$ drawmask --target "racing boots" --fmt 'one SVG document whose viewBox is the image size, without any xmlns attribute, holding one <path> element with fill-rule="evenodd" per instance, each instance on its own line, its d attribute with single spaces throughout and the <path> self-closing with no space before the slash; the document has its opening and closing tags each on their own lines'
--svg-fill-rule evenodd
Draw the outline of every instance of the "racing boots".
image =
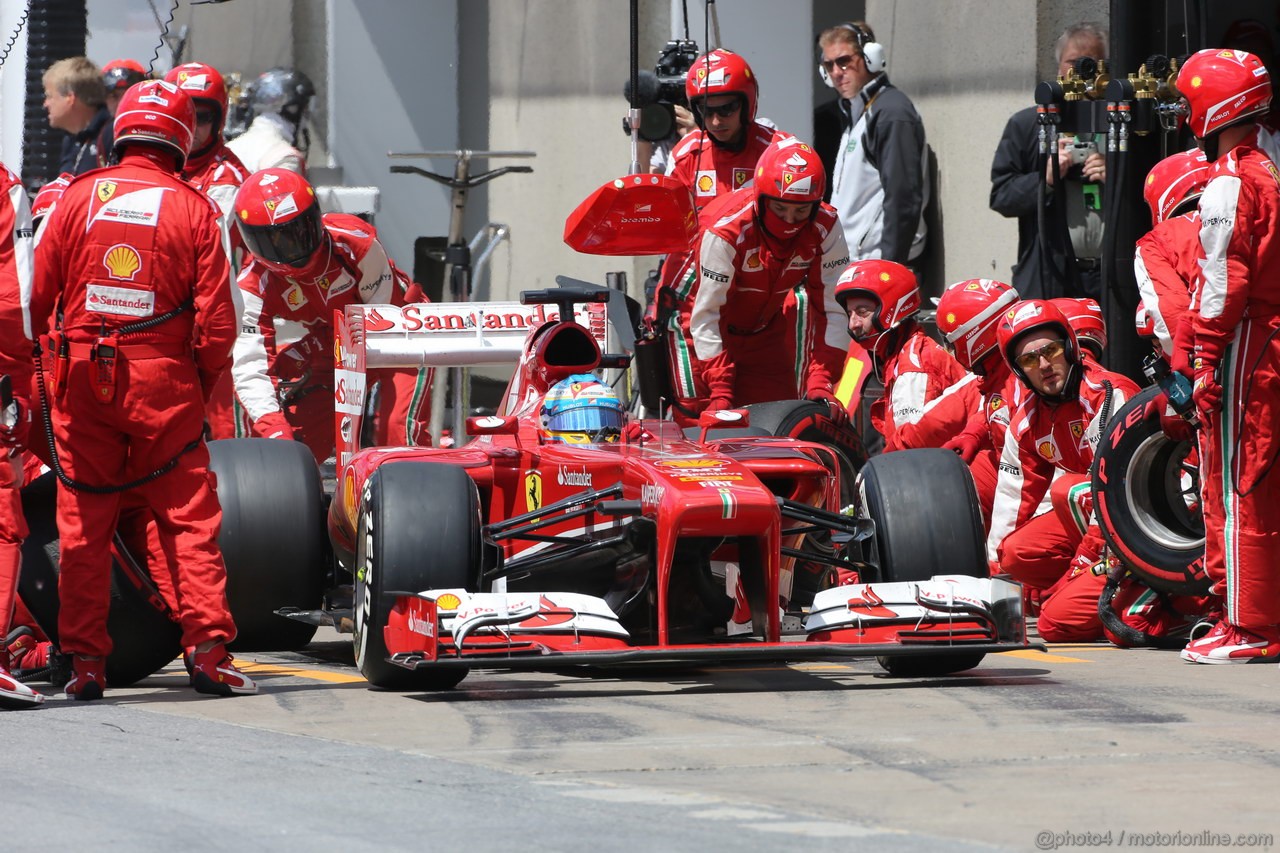
<svg viewBox="0 0 1280 853">
<path fill-rule="evenodd" d="M 83 701 L 93 701 L 103 698 L 105 687 L 105 660 L 100 657 L 92 657 L 72 655 L 72 677 L 65 685 L 65 693 L 69 699 Z"/>
<path fill-rule="evenodd" d="M 196 651 L 191 657 L 192 684 L 198 693 L 220 696 L 257 694 L 257 685 L 246 675 L 240 672 L 233 664 L 233 659 L 222 644 L 217 644 L 205 652 Z"/>
<path fill-rule="evenodd" d="M 1280 630 L 1277 626 L 1255 629 L 1247 629 L 1230 623 L 1223 619 L 1204 635 L 1190 642 L 1179 654 L 1184 661 L 1205 664 L 1238 664 L 1258 662 L 1274 662 L 1280 659 Z"/>
</svg>

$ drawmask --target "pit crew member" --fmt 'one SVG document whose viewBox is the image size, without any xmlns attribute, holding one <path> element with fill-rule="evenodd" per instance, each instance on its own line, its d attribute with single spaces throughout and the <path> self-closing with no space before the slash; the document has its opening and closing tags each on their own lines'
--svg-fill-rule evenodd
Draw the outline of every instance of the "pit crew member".
<svg viewBox="0 0 1280 853">
<path fill-rule="evenodd" d="M 713 204 L 714 223 L 703 232 L 698 254 L 700 284 L 682 335 L 672 335 L 678 371 L 677 402 L 689 412 L 721 409 L 768 401 L 806 398 L 829 403 L 835 417 L 842 418 L 844 410 L 833 394 L 833 382 L 844 362 L 849 342 L 844 315 L 834 297 L 835 282 L 848 260 L 843 231 L 833 208 L 821 202 L 825 177 L 818 155 L 806 144 L 792 137 L 769 147 L 757 165 L 753 185 L 734 191 Z M 804 300 L 798 323 L 785 322 L 782 308 L 793 291 Z"/>
<path fill-rule="evenodd" d="M 1272 471 L 1280 445 L 1280 394 L 1275 390 L 1280 379 L 1280 244 L 1275 227 L 1280 218 L 1280 181 L 1276 165 L 1258 146 L 1260 124 L 1271 106 L 1272 86 L 1266 66 L 1254 55 L 1241 51 L 1202 50 L 1192 55 L 1179 70 L 1178 87 L 1186 102 L 1188 124 L 1211 164 L 1208 182 L 1200 201 L 1200 241 L 1205 260 L 1191 295 L 1188 314 L 1175 338 L 1173 366 L 1193 379 L 1193 397 L 1199 418 L 1202 501 L 1206 538 L 1205 571 L 1224 600 L 1225 618 L 1182 650 L 1183 660 L 1195 663 L 1241 663 L 1276 660 L 1280 653 L 1280 500 L 1280 479 Z"/>
<path fill-rule="evenodd" d="M 270 168 L 281 168 L 306 176 L 305 152 L 297 147 L 301 140 L 303 149 L 307 147 L 302 126 L 315 91 L 314 86 L 307 76 L 295 68 L 276 67 L 261 74 L 253 84 L 250 96 L 253 119 L 248 129 L 227 144 L 250 173 Z"/>
<path fill-rule="evenodd" d="M 217 375 L 226 368 L 235 332 L 235 312 L 226 283 L 230 274 L 213 203 L 177 177 L 192 144 L 196 109 L 187 95 L 164 81 L 144 81 L 124 93 L 115 118 L 115 147 L 120 164 L 73 180 L 46 221 L 36 255 L 35 277 L 28 321 L 34 335 L 44 334 L 57 306 L 62 320 L 50 343 L 53 378 L 52 424 L 66 486 L 57 493 L 61 554 L 59 630 L 61 649 L 71 656 L 73 674 L 65 689 L 72 699 L 97 700 L 105 691 L 104 660 L 113 647 L 106 628 L 110 583 L 110 546 L 126 486 L 146 501 L 157 523 L 161 553 L 149 555 L 148 564 L 166 566 L 176 593 L 183 646 L 194 649 L 192 682 L 198 692 L 221 695 L 257 692 L 254 683 L 236 669 L 224 646 L 237 634 L 225 596 L 225 567 L 216 541 L 222 515 L 208 469 L 208 452 L 203 440 L 205 401 Z"/>
<path fill-rule="evenodd" d="M 1105 579 L 1106 562 L 1101 562 L 1101 533 L 1091 518 L 1084 535 L 1054 512 L 1037 513 L 1058 472 L 1087 477 L 1105 420 L 1139 389 L 1129 378 L 1102 369 L 1094 359 L 1082 355 L 1078 337 L 1061 310 L 1046 300 L 1026 300 L 1007 310 L 998 328 L 999 349 L 1010 369 L 1029 392 L 1012 417 L 1003 448 L 988 543 L 988 557 L 998 563 L 998 569 L 1032 589 L 1053 590 L 1040 613 L 1040 636 L 1051 642 L 1091 640 L 1102 635 L 1096 605 Z M 1060 584 L 1076 558 L 1088 568 Z M 1061 504 L 1066 509 L 1074 505 L 1064 495 Z M 1073 482 L 1063 477 L 1063 489 Z"/>
<path fill-rule="evenodd" d="M 849 334 L 869 353 L 876 375 L 884 385 L 884 396 L 871 405 L 871 420 L 876 429 L 884 436 L 886 452 L 920 444 L 904 443 L 898 435 L 899 428 L 921 420 L 926 405 L 964 377 L 965 371 L 956 360 L 928 336 L 916 318 L 921 302 L 915 275 L 907 267 L 892 261 L 870 259 L 852 262 L 841 274 L 835 289 L 835 297 L 846 311 Z M 956 417 L 956 429 L 962 429 L 966 419 Z"/>
<path fill-rule="evenodd" d="M 249 415 L 254 436 L 297 439 L 305 442 L 320 462 L 334 453 L 334 418 L 332 393 L 307 403 L 288 382 L 304 372 L 333 392 L 333 313 L 353 303 L 403 304 L 409 280 L 391 261 L 371 225 L 352 215 L 336 213 L 322 215 L 312 187 L 302 176 L 284 169 L 266 169 L 245 180 L 236 197 L 237 225 L 252 257 L 237 279 L 244 304 L 241 331 L 235 345 L 232 371 L 237 397 Z M 430 369 L 370 370 L 368 383 L 381 380 L 381 398 L 376 434 L 378 444 L 404 445 L 429 444 Z M 283 342 L 277 340 L 277 320 L 298 322 L 306 330 L 302 339 L 293 343 L 282 363 Z M 308 359 L 308 371 L 291 362 Z"/>
<path fill-rule="evenodd" d="M 21 560 L 21 546 L 28 532 L 21 504 L 20 489 L 23 484 L 23 448 L 30 426 L 31 409 L 27 391 L 30 386 L 32 371 L 29 354 L 30 339 L 24 328 L 23 307 L 30 295 L 32 271 L 33 233 L 28 200 L 19 177 L 0 164 L 0 336 L 6 343 L 0 346 L 0 375 L 9 379 L 13 402 L 8 409 L 0 412 L 0 637 L 7 637 L 15 609 Z M 45 698 L 11 676 L 4 658 L 0 658 L 0 707 L 24 707 L 41 703 Z"/>
</svg>

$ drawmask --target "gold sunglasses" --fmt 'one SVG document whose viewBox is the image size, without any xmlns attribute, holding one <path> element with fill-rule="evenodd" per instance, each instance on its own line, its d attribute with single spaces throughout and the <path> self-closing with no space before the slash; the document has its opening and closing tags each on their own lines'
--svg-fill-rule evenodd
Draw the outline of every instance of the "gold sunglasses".
<svg viewBox="0 0 1280 853">
<path fill-rule="evenodd" d="M 1053 341 L 1045 345 L 1017 356 L 1015 360 L 1018 366 L 1025 371 L 1037 367 L 1041 358 L 1051 362 L 1056 358 L 1064 354 L 1066 344 L 1062 341 Z"/>
</svg>

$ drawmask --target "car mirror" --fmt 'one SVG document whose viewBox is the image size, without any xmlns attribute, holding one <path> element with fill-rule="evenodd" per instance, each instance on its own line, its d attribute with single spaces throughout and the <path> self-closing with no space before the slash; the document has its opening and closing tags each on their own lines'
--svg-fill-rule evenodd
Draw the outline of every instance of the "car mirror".
<svg viewBox="0 0 1280 853">
<path fill-rule="evenodd" d="M 466 423 L 467 434 L 475 436 L 484 435 L 513 435 L 518 433 L 519 423 L 517 418 L 490 415 L 488 416 L 475 416 L 467 418 Z"/>
<path fill-rule="evenodd" d="M 747 427 L 750 422 L 749 412 L 745 409 L 726 409 L 728 410 L 704 411 L 699 418 L 699 426 L 701 430 L 699 438 L 700 443 L 705 443 L 708 430 L 713 429 L 729 429 Z"/>
</svg>

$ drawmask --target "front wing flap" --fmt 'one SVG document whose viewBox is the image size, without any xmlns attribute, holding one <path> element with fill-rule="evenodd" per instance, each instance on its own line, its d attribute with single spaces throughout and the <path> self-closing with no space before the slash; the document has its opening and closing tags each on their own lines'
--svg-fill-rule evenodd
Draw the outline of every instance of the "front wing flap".
<svg viewBox="0 0 1280 853">
<path fill-rule="evenodd" d="M 726 663 L 756 661 L 782 662 L 842 658 L 989 653 L 1028 648 L 1019 585 L 1002 580 L 948 577 L 925 582 L 862 584 L 839 587 L 820 593 L 805 623 L 806 638 L 780 642 L 715 642 L 661 646 L 635 644 L 608 605 L 597 597 L 573 593 L 469 593 L 463 590 L 431 590 L 418 593 L 398 592 L 384 634 L 390 662 L 407 668 L 452 667 L 539 669 L 576 665 L 604 666 L 637 663 Z"/>
</svg>

